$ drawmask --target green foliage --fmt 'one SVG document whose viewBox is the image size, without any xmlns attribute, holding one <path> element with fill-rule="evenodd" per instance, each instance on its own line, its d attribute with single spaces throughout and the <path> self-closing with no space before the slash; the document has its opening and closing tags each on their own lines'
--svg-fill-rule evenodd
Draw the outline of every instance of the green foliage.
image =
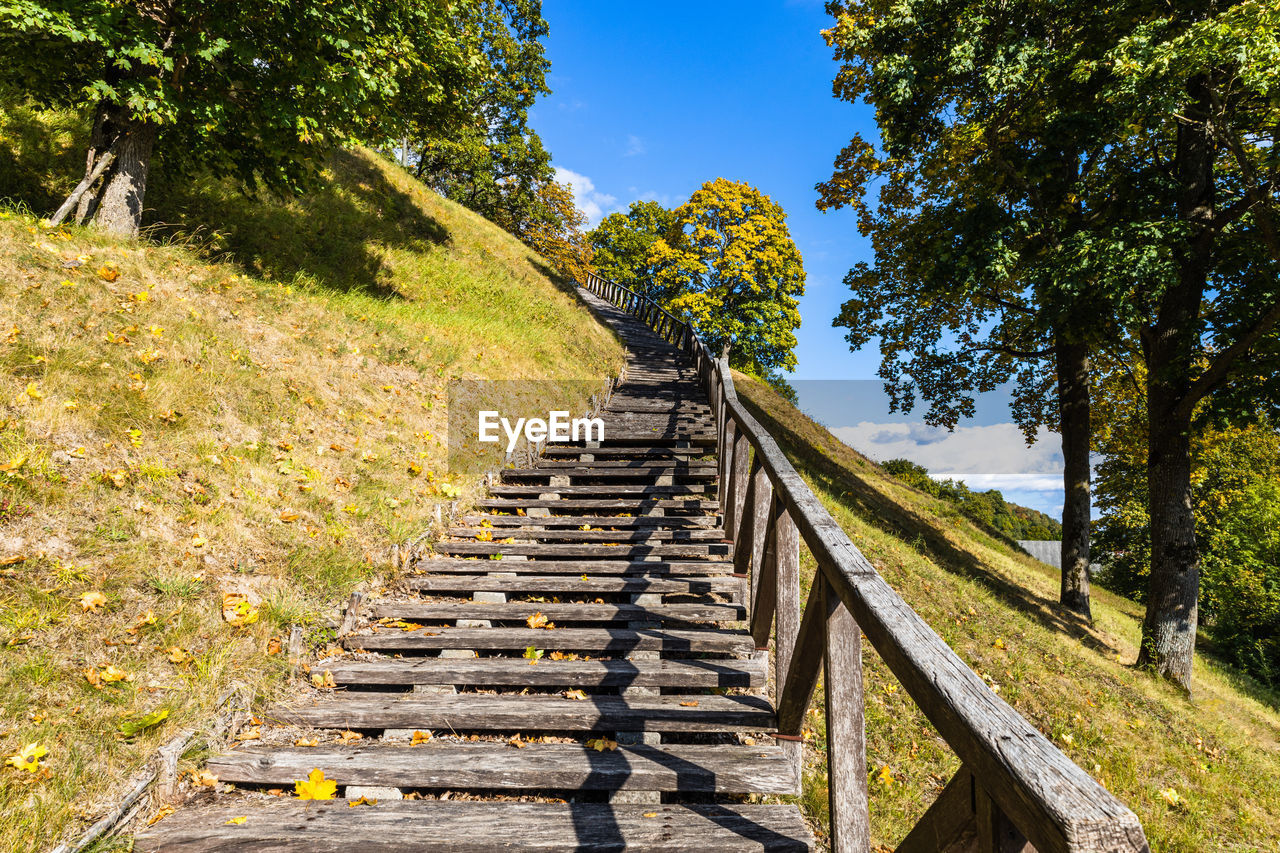
<svg viewBox="0 0 1280 853">
<path fill-rule="evenodd" d="M 718 178 L 706 183 L 675 211 L 676 224 L 666 239 L 654 244 L 652 256 L 659 288 L 675 293 L 667 307 L 675 313 L 688 315 L 712 350 L 729 352 L 732 362 L 761 375 L 795 368 L 795 331 L 801 325 L 797 297 L 803 294 L 805 277 L 801 256 L 789 233 L 783 208 L 749 184 Z"/>
<path fill-rule="evenodd" d="M 605 217 L 597 227 L 588 234 L 594 251 L 594 262 L 597 273 L 604 278 L 661 301 L 666 301 L 677 294 L 664 289 L 659 279 L 661 273 L 655 247 L 672 233 L 676 225 L 676 213 L 653 201 L 637 201 L 632 203 L 626 213 L 614 213 Z"/>
<path fill-rule="evenodd" d="M 549 216 L 534 223 L 524 238 L 527 244 L 549 261 L 554 272 L 567 281 L 583 282 L 592 265 L 592 251 L 586 235 L 582 230 L 587 218 L 577 209 L 571 187 L 550 180 L 538 188 L 539 203 L 549 212 Z"/>
<path fill-rule="evenodd" d="M 483 81 L 467 121 L 454 130 L 430 123 L 411 129 L 407 136 L 408 147 L 416 157 L 415 173 L 433 189 L 483 215 L 516 236 L 526 240 L 535 229 L 555 217 L 539 190 L 553 179 L 550 157 L 537 133 L 528 126 L 528 112 L 539 94 L 549 93 L 545 78 L 549 65 L 542 42 L 548 32 L 538 0 L 511 2 L 477 0 L 466 12 L 466 24 L 482 45 Z"/>
<path fill-rule="evenodd" d="M 1201 553 L 1201 584 L 1199 602 L 1206 631 L 1223 657 L 1271 686 L 1280 686 L 1280 435 L 1266 419 L 1244 427 L 1216 424 L 1206 418 L 1198 422 L 1194 444 L 1192 476 L 1197 535 Z M 1098 582 L 1134 600 L 1146 601 L 1152 557 L 1145 469 L 1147 437 L 1145 396 L 1129 377 L 1108 377 L 1098 404 L 1107 417 L 1096 441 L 1103 458 L 1098 467 L 1096 496 L 1101 513 L 1096 536 L 1098 559 L 1103 568 Z"/>
<path fill-rule="evenodd" d="M 923 466 L 906 459 L 893 459 L 882 463 L 881 467 L 895 478 L 928 494 L 953 503 L 965 516 L 1011 539 L 1018 540 L 1061 540 L 1062 526 L 1051 517 L 1035 510 L 1005 501 L 1001 492 L 995 489 L 979 492 L 972 490 L 962 481 L 933 479 Z"/>
<path fill-rule="evenodd" d="M 95 106 L 93 146 L 99 154 L 119 139 L 142 128 L 156 128 L 170 168 L 195 167 L 221 175 L 235 175 L 246 184 L 296 190 L 314 172 L 323 155 L 336 144 L 356 139 L 377 140 L 397 135 L 408 126 L 448 126 L 463 118 L 480 69 L 477 38 L 448 2 L 400 0 L 370 4 L 361 0 L 214 0 L 181 5 L 174 0 L 141 5 L 98 0 L 8 0 L 0 5 L 0 85 L 22 92 L 40 106 L 81 109 L 87 103 Z"/>
</svg>

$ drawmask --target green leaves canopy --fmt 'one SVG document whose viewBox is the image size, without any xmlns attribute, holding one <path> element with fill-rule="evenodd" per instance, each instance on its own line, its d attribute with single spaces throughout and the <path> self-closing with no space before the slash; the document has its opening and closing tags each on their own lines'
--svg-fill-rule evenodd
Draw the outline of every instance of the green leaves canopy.
<svg viewBox="0 0 1280 853">
<path fill-rule="evenodd" d="M 605 217 L 589 235 L 595 253 L 594 260 L 598 275 L 661 301 L 669 299 L 674 293 L 664 291 L 658 281 L 660 272 L 654 247 L 671 234 L 676 226 L 676 214 L 655 201 L 637 201 L 632 203 L 626 213 L 614 213 Z"/>
<path fill-rule="evenodd" d="M 462 119 L 480 71 L 478 38 L 444 0 L 150 0 L 141 3 L 92 0 L 5 0 L 0 3 L 0 82 L 23 91 L 42 106 L 102 105 L 117 124 L 157 124 L 167 160 L 282 188 L 296 187 L 318 163 L 320 152 L 352 138 L 375 142 L 398 135 L 410 120 L 444 125 Z"/>
</svg>

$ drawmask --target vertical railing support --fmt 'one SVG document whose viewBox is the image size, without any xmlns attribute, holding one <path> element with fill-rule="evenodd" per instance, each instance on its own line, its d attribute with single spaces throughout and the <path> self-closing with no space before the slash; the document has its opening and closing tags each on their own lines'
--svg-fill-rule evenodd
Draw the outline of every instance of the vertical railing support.
<svg viewBox="0 0 1280 853">
<path fill-rule="evenodd" d="M 774 515 L 773 534 L 775 552 L 776 592 L 776 671 L 775 680 L 778 685 L 785 685 L 792 663 L 801 620 L 799 570 L 799 533 L 787 507 L 775 496 L 777 509 Z M 803 759 L 803 742 L 783 739 L 780 744 L 792 764 L 798 791 L 800 782 Z"/>
<path fill-rule="evenodd" d="M 824 677 L 827 743 L 829 806 L 832 853 L 867 853 L 870 849 L 869 804 L 865 752 L 865 730 L 863 680 L 861 652 L 861 631 L 853 616 L 819 569 L 810 595 L 822 594 L 826 611 Z"/>
<path fill-rule="evenodd" d="M 731 446 L 732 455 L 728 466 L 729 480 L 724 495 L 726 502 L 724 509 L 724 526 L 726 537 L 732 538 L 739 525 L 739 521 L 743 512 L 746 495 L 750 445 L 747 435 L 737 428 L 733 421 L 729 419 L 728 423 L 732 439 Z"/>
</svg>

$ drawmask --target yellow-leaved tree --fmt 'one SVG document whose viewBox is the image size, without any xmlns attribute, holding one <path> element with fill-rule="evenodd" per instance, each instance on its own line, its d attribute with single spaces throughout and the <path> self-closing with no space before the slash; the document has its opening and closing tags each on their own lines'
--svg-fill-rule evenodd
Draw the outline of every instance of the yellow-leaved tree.
<svg viewBox="0 0 1280 853">
<path fill-rule="evenodd" d="M 801 256 L 789 233 L 783 208 L 750 184 L 719 178 L 706 183 L 675 211 L 675 225 L 664 239 L 655 242 L 651 250 L 658 287 L 674 295 L 667 306 L 676 314 L 688 314 L 711 349 L 728 356 L 734 365 L 766 378 L 776 377 L 778 371 L 795 368 L 795 331 L 801 324 L 797 298 L 804 292 L 805 275 Z"/>
</svg>

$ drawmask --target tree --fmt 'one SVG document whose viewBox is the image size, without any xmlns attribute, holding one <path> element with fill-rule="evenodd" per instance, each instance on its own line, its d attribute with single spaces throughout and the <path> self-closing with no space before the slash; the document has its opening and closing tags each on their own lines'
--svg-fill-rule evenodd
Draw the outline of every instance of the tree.
<svg viewBox="0 0 1280 853">
<path fill-rule="evenodd" d="M 538 0 L 474 0 L 466 22 L 482 46 L 483 84 L 476 96 L 469 120 L 457 129 L 444 129 L 437 123 L 425 123 L 410 129 L 404 145 L 416 155 L 415 174 L 435 190 L 477 212 L 523 239 L 527 228 L 549 216 L 539 190 L 553 178 L 550 156 L 537 133 L 528 126 L 528 112 L 538 96 L 549 92 L 545 78 L 550 65 L 542 42 L 548 31 Z"/>
<path fill-rule="evenodd" d="M 1197 411 L 1192 444 L 1193 505 L 1204 570 L 1199 605 L 1208 634 L 1223 657 L 1272 686 L 1280 685 L 1280 432 L 1264 417 L 1246 426 L 1215 424 L 1203 404 Z M 1129 371 L 1110 374 L 1099 383 L 1100 428 L 1096 441 L 1102 460 L 1098 466 L 1098 501 L 1101 512 L 1097 536 L 1102 584 L 1142 603 L 1148 600 L 1152 554 L 1145 470 L 1148 426 L 1143 369 L 1139 362 Z"/>
<path fill-rule="evenodd" d="M 538 187 L 539 202 L 551 215 L 533 221 L 525 238 L 527 243 L 549 261 L 556 272 L 568 281 L 575 282 L 585 281 L 587 273 L 592 270 L 592 250 L 582 227 L 587 222 L 586 217 L 576 206 L 572 188 L 550 180 Z"/>
<path fill-rule="evenodd" d="M 1280 164 L 1277 150 L 1280 9 L 1254 1 L 1211 7 L 1110 7 L 1071 1 L 1050 5 L 972 1 L 832 4 L 839 17 L 830 37 L 847 64 L 837 79 L 837 92 L 866 95 L 876 105 L 884 139 L 884 158 L 859 139 L 837 161 L 837 173 L 824 189 L 835 202 L 848 197 L 882 176 L 881 205 L 890 209 L 863 225 L 879 235 L 902 273 L 890 291 L 902 294 L 915 284 L 960 279 L 962 299 L 948 300 L 920 286 L 917 297 L 930 304 L 937 321 L 920 312 L 896 325 L 918 342 L 904 350 L 911 371 L 954 383 L 947 393 L 974 377 L 979 387 L 999 359 L 976 358 L 957 367 L 946 364 L 947 333 L 967 335 L 961 344 L 995 343 L 1014 355 L 1041 353 L 1051 341 L 1059 374 L 1066 347 L 1085 348 L 1125 339 L 1141 341 L 1150 409 L 1148 479 L 1154 562 L 1140 663 L 1189 688 L 1199 570 L 1190 497 L 1190 416 L 1199 400 L 1212 399 L 1225 417 L 1249 417 L 1259 400 L 1275 400 L 1276 323 L 1279 319 L 1275 208 Z M 1044 372 L 1019 375 L 1023 424 L 1038 406 L 1032 393 L 1050 386 Z M 907 249 L 886 246 L 895 233 L 881 225 L 905 222 L 906 232 L 918 237 Z M 855 302 L 855 343 L 874 334 Z M 869 303 L 871 321 L 904 303 L 901 299 Z M 916 323 L 941 324 L 944 332 L 920 331 Z"/>
<path fill-rule="evenodd" d="M 598 274 L 607 279 L 664 302 L 677 294 L 664 288 L 659 280 L 661 272 L 655 250 L 657 244 L 671 234 L 676 225 L 676 214 L 655 201 L 637 201 L 632 203 L 626 213 L 614 213 L 607 216 L 588 235 L 594 251 L 594 260 Z"/>
<path fill-rule="evenodd" d="M 795 368 L 795 330 L 801 325 L 797 297 L 803 294 L 805 277 L 801 256 L 790 236 L 782 207 L 748 184 L 720 178 L 704 183 L 675 213 L 675 225 L 666 238 L 654 245 L 652 261 L 660 288 L 676 294 L 666 305 L 672 312 L 689 314 L 707 345 L 719 350 L 735 364 L 767 379 L 779 371 Z"/>
<path fill-rule="evenodd" d="M 0 78 L 43 106 L 70 107 L 93 104 L 92 131 L 83 180 L 53 218 L 59 221 L 73 212 L 115 233 L 135 234 L 142 218 L 148 169 L 153 151 L 161 144 L 172 167 L 234 174 L 250 185 L 297 190 L 333 145 L 357 138 L 371 141 L 395 135 L 410 121 L 439 124 L 457 121 L 467 114 L 467 95 L 476 85 L 475 39 L 462 30 L 449 2 L 402 0 L 149 0 L 143 3 L 102 0 L 9 0 L 0 4 Z"/>
</svg>

